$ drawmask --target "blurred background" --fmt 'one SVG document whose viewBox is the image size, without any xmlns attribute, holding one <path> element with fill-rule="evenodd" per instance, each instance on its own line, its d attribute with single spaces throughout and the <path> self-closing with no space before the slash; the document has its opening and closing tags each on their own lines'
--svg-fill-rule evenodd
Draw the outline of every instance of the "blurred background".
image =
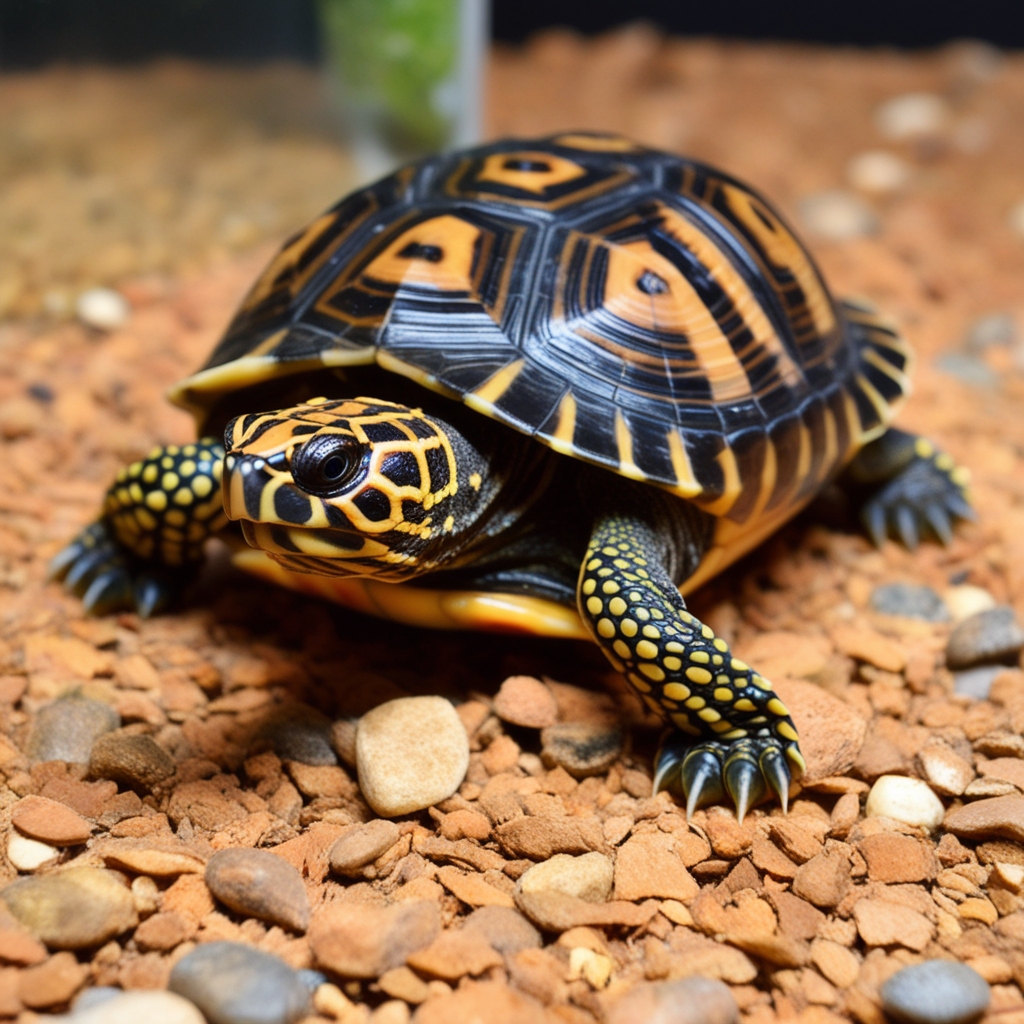
<svg viewBox="0 0 1024 1024">
<path fill-rule="evenodd" d="M 721 163 L 771 196 L 822 247 L 870 238 L 915 252 L 941 236 L 995 238 L 1015 251 L 1024 232 L 1020 66 L 1015 50 L 1024 46 L 1024 6 L 1001 4 L 937 5 L 871 0 L 852 6 L 816 2 L 681 4 L 674 0 L 637 0 L 627 6 L 560 0 L 168 0 L 3 0 L 0 4 L 0 321 L 67 318 L 89 314 L 81 296 L 104 287 L 135 295 L 158 294 L 167 282 L 251 253 L 262 260 L 281 240 L 351 188 L 425 152 L 504 134 L 528 135 L 574 127 L 624 132 L 646 143 Z M 97 327 L 127 316 L 127 305 L 108 295 L 92 312 Z"/>
</svg>

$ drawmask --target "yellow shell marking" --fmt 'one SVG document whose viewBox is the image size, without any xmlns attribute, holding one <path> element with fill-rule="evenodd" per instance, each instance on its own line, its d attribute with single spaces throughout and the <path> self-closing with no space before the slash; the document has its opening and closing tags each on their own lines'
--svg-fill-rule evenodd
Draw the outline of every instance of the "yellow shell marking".
<svg viewBox="0 0 1024 1024">
<path fill-rule="evenodd" d="M 698 684 L 706 684 L 712 681 L 712 674 L 707 670 L 699 667 L 691 666 L 686 669 L 685 674 L 688 679 Z"/>
</svg>

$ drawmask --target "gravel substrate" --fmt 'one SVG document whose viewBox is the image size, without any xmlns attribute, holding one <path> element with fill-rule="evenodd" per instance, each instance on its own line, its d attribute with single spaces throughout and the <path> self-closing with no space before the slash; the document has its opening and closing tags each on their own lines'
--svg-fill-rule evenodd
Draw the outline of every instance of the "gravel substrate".
<svg viewBox="0 0 1024 1024">
<path fill-rule="evenodd" d="M 190 422 L 162 401 L 163 389 L 201 362 L 277 239 L 347 187 L 345 154 L 319 129 L 222 132 L 225 123 L 268 124 L 268 83 L 315 91 L 308 73 L 281 68 L 271 75 L 178 66 L 126 72 L 61 70 L 0 80 L 0 129 L 30 156 L 0 162 L 0 589 L 0 1018 L 168 1022 L 221 1024 L 502 1022 L 746 1024 L 910 1021 L 1024 1024 L 1024 523 L 1024 181 L 1024 60 L 969 46 L 918 56 L 672 41 L 638 27 L 587 42 L 559 32 L 494 58 L 491 133 L 532 135 L 568 126 L 613 129 L 723 165 L 772 196 L 803 229 L 836 293 L 866 295 L 899 321 L 921 357 L 901 425 L 926 434 L 972 471 L 978 521 L 960 526 L 951 545 L 873 549 L 832 494 L 692 600 L 695 612 L 775 684 L 799 726 L 810 772 L 789 810 L 756 808 L 741 826 L 726 807 L 685 815 L 666 794 L 651 796 L 651 760 L 659 730 L 590 644 L 431 633 L 374 621 L 257 583 L 215 558 L 187 610 L 145 622 L 132 615 L 86 620 L 77 601 L 44 580 L 46 561 L 92 516 L 115 469 L 159 443 L 190 441 Z M 112 285 L 129 305 L 127 321 L 106 331 L 73 318 L 80 291 Z M 403 770 L 390 737 L 431 716 L 430 743 L 421 747 L 444 771 Z M 102 97 L 103 114 L 71 131 L 83 97 Z M 81 214 L 94 189 L 108 215 Z"/>
</svg>

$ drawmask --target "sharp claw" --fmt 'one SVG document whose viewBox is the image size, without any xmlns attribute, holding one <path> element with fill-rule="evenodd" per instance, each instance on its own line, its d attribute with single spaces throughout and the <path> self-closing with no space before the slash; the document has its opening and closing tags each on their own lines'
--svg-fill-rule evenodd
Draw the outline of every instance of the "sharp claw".
<svg viewBox="0 0 1024 1024">
<path fill-rule="evenodd" d="M 169 604 L 173 596 L 167 586 L 157 578 L 150 576 L 146 576 L 136 580 L 134 588 L 134 600 L 136 611 L 141 618 L 145 619 L 165 609 Z"/>
<path fill-rule="evenodd" d="M 953 492 L 946 496 L 946 507 L 949 512 L 961 519 L 972 521 L 977 520 L 977 515 L 975 511 L 962 495 L 957 492 Z"/>
<path fill-rule="evenodd" d="M 944 546 L 949 546 L 953 538 L 952 526 L 946 510 L 939 505 L 932 504 L 924 507 L 924 515 L 931 528 Z"/>
<path fill-rule="evenodd" d="M 65 588 L 79 597 L 86 591 L 94 576 L 112 556 L 112 551 L 104 546 L 86 551 L 70 568 L 64 579 Z"/>
<path fill-rule="evenodd" d="M 768 747 L 763 752 L 759 760 L 759 765 L 761 772 L 769 787 L 779 799 L 784 814 L 788 813 L 788 800 L 791 775 L 782 752 L 778 747 Z"/>
<path fill-rule="evenodd" d="M 905 547 L 911 551 L 915 550 L 919 542 L 919 534 L 917 522 L 913 511 L 908 505 L 900 504 L 895 511 L 895 518 L 897 530 Z"/>
<path fill-rule="evenodd" d="M 686 814 L 688 822 L 695 811 L 701 807 L 721 800 L 724 795 L 720 757 L 708 749 L 695 749 L 690 752 L 683 762 L 681 773 L 682 786 L 687 799 Z"/>
<path fill-rule="evenodd" d="M 723 776 L 725 788 L 736 806 L 737 818 L 741 825 L 749 808 L 759 802 L 767 794 L 767 785 L 758 763 L 748 756 L 737 756 L 730 759 L 724 767 Z"/>
<path fill-rule="evenodd" d="M 687 745 L 690 741 L 680 736 L 673 735 L 666 738 L 656 754 L 655 762 L 657 766 L 653 782 L 653 791 L 655 795 L 664 789 L 670 790 L 677 789 L 679 781 L 678 774 L 674 780 L 671 776 L 679 769 L 685 757 Z"/>
<path fill-rule="evenodd" d="M 883 547 L 887 536 L 886 519 L 884 507 L 880 503 L 872 502 L 865 506 L 863 513 L 864 524 L 876 547 Z"/>
<path fill-rule="evenodd" d="M 46 578 L 48 582 L 59 581 L 63 580 L 72 566 L 87 550 L 83 545 L 77 542 L 73 542 L 62 550 L 49 561 Z"/>
<path fill-rule="evenodd" d="M 89 614 L 102 615 L 132 607 L 132 593 L 131 582 L 126 572 L 119 568 L 112 568 L 96 577 L 89 585 L 82 598 L 84 610 Z"/>
</svg>

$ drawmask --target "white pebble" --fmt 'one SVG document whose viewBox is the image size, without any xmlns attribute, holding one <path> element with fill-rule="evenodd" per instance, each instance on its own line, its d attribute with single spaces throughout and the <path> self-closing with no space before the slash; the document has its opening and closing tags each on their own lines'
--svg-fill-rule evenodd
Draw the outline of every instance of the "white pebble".
<svg viewBox="0 0 1024 1024">
<path fill-rule="evenodd" d="M 948 116 L 947 104 L 939 95 L 915 91 L 895 97 L 882 104 L 876 111 L 875 118 L 877 127 L 884 137 L 896 140 L 919 138 L 939 134 L 945 126 Z"/>
<path fill-rule="evenodd" d="M 66 1019 L 67 1024 L 136 1024 L 143 1020 L 159 1024 L 204 1024 L 204 1017 L 189 1000 L 168 991 L 132 991 L 122 993 L 86 1009 L 73 1011 Z"/>
<path fill-rule="evenodd" d="M 945 810 L 940 800 L 926 783 L 920 780 L 901 776 L 883 775 L 873 785 L 868 795 L 865 811 L 866 816 L 878 816 L 891 818 L 908 824 L 922 827 L 930 831 L 938 827 L 944 818 Z"/>
<path fill-rule="evenodd" d="M 359 782 L 364 798 L 380 816 L 389 817 L 405 814 L 426 808 L 452 795 L 462 783 L 469 765 L 469 742 L 464 726 L 450 701 L 438 696 L 420 696 L 391 700 L 373 709 L 361 718 L 356 733 L 356 759 Z"/>
<path fill-rule="evenodd" d="M 57 848 L 48 844 L 22 835 L 12 830 L 8 842 L 7 854 L 12 865 L 22 872 L 32 872 L 59 856 L 61 851 Z"/>
<path fill-rule="evenodd" d="M 980 612 L 990 610 L 996 606 L 995 599 L 992 594 L 983 588 L 967 584 L 951 587 L 944 591 L 942 596 L 954 622 L 959 622 Z"/>
<path fill-rule="evenodd" d="M 1024 236 L 1024 199 L 1013 206 L 1009 212 L 1008 217 L 1008 223 L 1011 229 L 1021 236 Z"/>
<path fill-rule="evenodd" d="M 834 241 L 844 241 L 875 234 L 879 227 L 878 219 L 874 212 L 864 201 L 854 194 L 839 190 L 832 190 L 804 197 L 798 204 L 802 221 L 809 233 Z"/>
<path fill-rule="evenodd" d="M 888 194 L 899 190 L 907 184 L 910 174 L 907 164 L 899 157 L 885 150 L 874 150 L 861 153 L 852 158 L 847 167 L 847 178 L 854 187 L 862 191 L 873 194 Z"/>
<path fill-rule="evenodd" d="M 130 313 L 130 308 L 126 300 L 116 291 L 106 288 L 94 288 L 81 293 L 76 302 L 76 312 L 80 320 L 88 326 L 101 330 L 112 330 L 124 325 L 127 321 Z"/>
<path fill-rule="evenodd" d="M 550 892 L 560 892 L 588 902 L 603 903 L 610 899 L 614 878 L 614 868 L 611 859 L 597 851 L 578 856 L 557 854 L 529 868 L 520 878 L 519 887 L 523 893 Z"/>
</svg>

